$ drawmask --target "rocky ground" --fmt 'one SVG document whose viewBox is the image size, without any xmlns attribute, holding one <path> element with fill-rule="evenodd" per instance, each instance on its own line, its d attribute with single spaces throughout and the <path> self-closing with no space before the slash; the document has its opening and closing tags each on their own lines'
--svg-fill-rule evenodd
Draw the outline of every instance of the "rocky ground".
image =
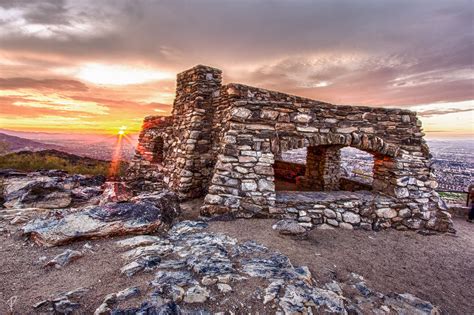
<svg viewBox="0 0 474 315">
<path fill-rule="evenodd" d="M 32 179 L 16 178 L 7 200 L 23 209 L 8 208 L 0 211 L 0 314 L 68 313 L 87 314 L 176 314 L 197 312 L 201 314 L 225 312 L 237 314 L 248 313 L 272 314 L 280 311 L 287 314 L 308 313 L 393 314 L 468 314 L 473 310 L 474 238 L 473 226 L 461 219 L 455 220 L 456 235 L 421 235 L 416 233 L 387 230 L 379 232 L 337 229 L 318 229 L 297 235 L 284 235 L 271 228 L 277 220 L 263 219 L 200 222 L 198 215 L 199 199 L 182 205 L 182 213 L 178 217 L 174 198 L 167 194 L 146 194 L 118 202 L 122 198 L 113 193 L 121 189 L 114 184 L 97 186 L 97 182 L 84 179 L 65 186 L 57 183 L 72 182 L 62 175 L 51 182 L 42 175 L 39 183 Z M 75 207 L 65 210 L 38 210 L 43 201 L 33 196 L 43 189 L 59 185 L 60 191 L 48 189 L 48 198 L 61 205 L 68 202 Z M 88 202 L 77 197 L 83 191 L 94 191 Z M 102 238 L 104 230 L 118 232 L 116 237 Z M 144 219 L 133 217 L 135 211 L 142 211 Z M 152 227 L 156 232 L 141 235 Z M 86 217 L 87 224 L 81 224 Z"/>
<path fill-rule="evenodd" d="M 300 281 L 305 290 L 322 290 L 317 297 L 327 295 L 332 307 L 338 312 L 344 296 L 355 307 L 366 307 L 362 313 L 384 313 L 383 305 L 393 308 L 386 296 L 398 301 L 394 292 L 412 294 L 437 306 L 446 314 L 469 314 L 472 309 L 473 239 L 472 227 L 466 221 L 456 220 L 457 236 L 438 235 L 424 236 L 410 232 L 388 231 L 377 232 L 336 230 L 314 230 L 306 236 L 282 236 L 270 228 L 274 220 L 244 220 L 235 222 L 210 222 L 208 227 L 190 235 L 174 233 L 178 238 L 167 243 L 168 235 L 159 235 L 157 239 L 140 243 L 149 249 L 137 254 L 132 245 L 116 242 L 132 239 L 127 237 L 77 242 L 67 246 L 44 248 L 27 241 L 10 227 L 0 237 L 1 267 L 0 314 L 10 311 L 9 300 L 16 314 L 35 313 L 33 305 L 65 292 L 81 288 L 88 289 L 78 300 L 80 313 L 92 313 L 102 305 L 106 296 L 130 288 L 138 288 L 140 293 L 127 300 L 106 307 L 128 310 L 141 307 L 144 302 L 153 303 L 153 295 L 163 283 L 171 283 L 163 274 L 173 279 L 178 300 L 183 299 L 191 288 L 198 291 L 192 298 L 178 303 L 182 309 L 220 311 L 273 313 L 279 308 L 284 309 L 278 300 L 263 304 L 271 283 L 284 281 L 286 286 L 281 293 L 284 297 L 289 286 Z M 82 256 L 62 267 L 44 266 L 53 258 L 67 249 L 81 252 Z M 152 262 L 146 270 L 129 264 L 144 257 L 153 258 L 159 256 L 155 267 Z M 221 245 L 229 251 L 229 261 L 218 255 Z M 219 265 L 217 270 L 201 270 L 200 266 Z M 187 265 L 181 262 L 195 256 L 198 260 Z M 228 273 L 231 264 L 235 270 L 230 277 L 222 276 Z M 127 270 L 135 270 L 135 275 L 126 276 Z M 175 252 L 169 251 L 174 247 L 180 248 Z M 205 259 L 218 259 L 211 263 Z M 338 286 L 343 292 L 340 296 Z"/>
</svg>

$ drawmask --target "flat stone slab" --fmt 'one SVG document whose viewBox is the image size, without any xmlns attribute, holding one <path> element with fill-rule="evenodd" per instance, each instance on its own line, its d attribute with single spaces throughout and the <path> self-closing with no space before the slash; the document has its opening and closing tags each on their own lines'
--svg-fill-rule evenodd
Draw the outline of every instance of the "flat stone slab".
<svg viewBox="0 0 474 315">
<path fill-rule="evenodd" d="M 66 214 L 59 218 L 55 217 L 47 219 L 37 219 L 29 223 L 23 227 L 23 232 L 38 244 L 48 246 L 53 246 L 65 244 L 77 240 L 99 238 L 122 235 L 135 234 L 144 234 L 153 232 L 161 226 L 163 221 L 168 222 L 169 218 L 175 216 L 179 213 L 179 205 L 176 196 L 171 193 L 165 192 L 153 196 L 154 199 L 136 201 L 132 202 L 110 203 L 101 206 L 89 207 L 79 212 Z"/>
<path fill-rule="evenodd" d="M 280 191 L 276 193 L 276 199 L 277 203 L 293 202 L 304 203 L 332 202 L 344 200 L 361 200 L 366 201 L 376 199 L 386 199 L 388 202 L 391 198 L 373 192 L 367 191 L 358 191 L 354 192 L 344 191 L 333 191 L 329 192 L 317 191 L 306 191 L 302 192 L 298 191 Z"/>
<path fill-rule="evenodd" d="M 105 179 L 100 176 L 69 175 L 63 171 L 52 171 L 34 172 L 16 176 L 8 176 L 3 178 L 3 187 L 4 207 L 16 209 L 25 208 L 39 208 L 56 209 L 68 207 L 73 203 L 86 201 L 102 193 L 101 186 Z"/>
</svg>

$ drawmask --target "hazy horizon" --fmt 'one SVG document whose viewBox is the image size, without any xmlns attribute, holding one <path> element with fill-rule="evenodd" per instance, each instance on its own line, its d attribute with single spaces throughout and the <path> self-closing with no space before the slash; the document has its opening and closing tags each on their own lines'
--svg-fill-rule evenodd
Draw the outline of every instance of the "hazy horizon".
<svg viewBox="0 0 474 315">
<path fill-rule="evenodd" d="M 20 130 L 0 128 L 0 133 L 10 134 L 22 137 L 21 136 L 22 133 L 31 134 L 59 135 L 67 135 L 70 137 L 77 138 L 80 136 L 89 137 L 98 137 L 112 138 L 116 135 L 106 132 L 98 133 L 88 133 L 81 131 L 74 131 L 70 132 L 62 131 L 53 131 L 45 130 L 47 131 L 35 130 Z M 469 141 L 474 141 L 474 137 L 470 134 L 447 134 L 435 132 L 426 134 L 425 139 L 428 141 L 446 141 L 450 140 Z M 139 131 L 135 132 L 129 132 L 128 136 L 135 141 L 139 141 L 138 140 Z"/>
</svg>

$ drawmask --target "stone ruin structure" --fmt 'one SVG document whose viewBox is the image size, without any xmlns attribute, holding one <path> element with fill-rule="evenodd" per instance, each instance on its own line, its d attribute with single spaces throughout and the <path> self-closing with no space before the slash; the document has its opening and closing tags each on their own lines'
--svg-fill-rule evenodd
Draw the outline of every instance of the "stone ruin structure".
<svg viewBox="0 0 474 315">
<path fill-rule="evenodd" d="M 452 231 L 452 222 L 444 204 L 435 191 L 437 183 L 431 168 L 429 149 L 423 138 L 424 134 L 415 113 L 409 110 L 337 105 L 239 84 L 222 84 L 222 71 L 214 68 L 199 65 L 177 75 L 176 95 L 171 116 L 150 116 L 145 118 L 135 155 L 130 165 L 127 177 L 134 188 L 158 190 L 165 188 L 177 193 L 181 200 L 204 197 L 201 215 L 216 215 L 227 214 L 236 217 L 277 217 L 294 219 L 307 229 L 324 223 L 345 228 L 377 229 L 392 227 L 398 229 Z M 348 146 L 357 148 L 374 155 L 373 185 L 360 185 L 340 176 L 340 149 Z M 298 148 L 307 148 L 306 166 L 280 161 L 281 152 Z M 281 174 L 291 174 L 285 179 L 294 181 L 298 191 L 276 191 L 275 182 Z M 296 172 L 284 172 L 292 169 Z"/>
</svg>

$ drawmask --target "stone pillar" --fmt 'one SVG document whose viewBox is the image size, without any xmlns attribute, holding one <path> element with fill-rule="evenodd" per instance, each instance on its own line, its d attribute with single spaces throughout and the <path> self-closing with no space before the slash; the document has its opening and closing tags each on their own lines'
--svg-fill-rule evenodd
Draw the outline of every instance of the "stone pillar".
<svg viewBox="0 0 474 315">
<path fill-rule="evenodd" d="M 176 191 L 181 199 L 200 197 L 206 192 L 216 157 L 211 153 L 212 143 L 212 135 L 211 131 L 214 112 L 212 99 L 215 92 L 220 90 L 222 74 L 221 70 L 203 66 L 198 66 L 177 75 L 176 95 L 172 114 L 173 116 L 173 141 L 170 146 L 172 152 L 167 158 L 165 173 L 165 180 L 171 190 Z"/>
<path fill-rule="evenodd" d="M 301 190 L 328 191 L 339 190 L 340 170 L 340 150 L 341 146 L 309 146 L 307 152 L 306 172 L 304 178 L 298 178 L 297 183 Z"/>
<path fill-rule="evenodd" d="M 394 158 L 378 154 L 374 155 L 373 179 L 373 183 L 372 185 L 373 191 L 381 192 L 391 196 L 395 196 L 397 177 L 396 175 L 402 167 L 398 166 Z"/>
</svg>

